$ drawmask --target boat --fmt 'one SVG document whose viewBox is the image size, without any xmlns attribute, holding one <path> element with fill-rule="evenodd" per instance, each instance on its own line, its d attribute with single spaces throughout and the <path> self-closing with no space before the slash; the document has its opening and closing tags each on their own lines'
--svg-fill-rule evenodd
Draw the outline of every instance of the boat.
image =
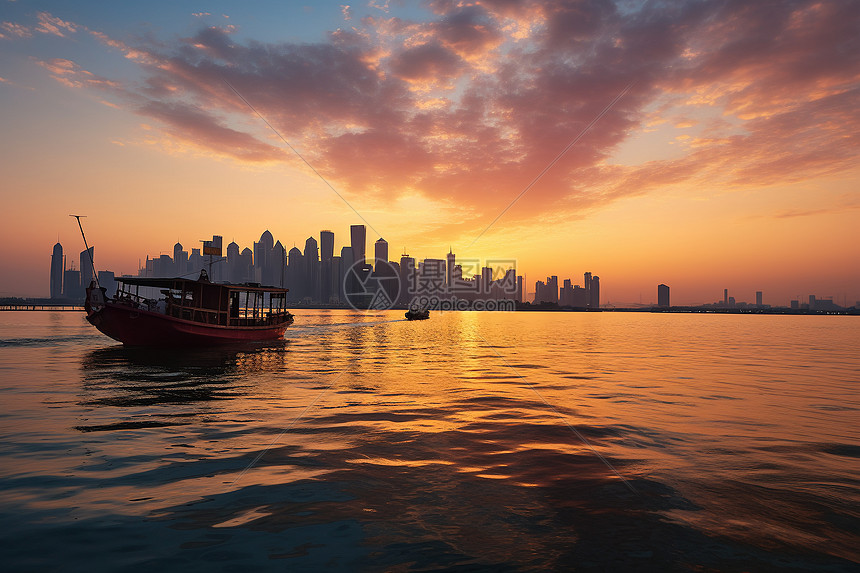
<svg viewBox="0 0 860 573">
<path fill-rule="evenodd" d="M 204 269 L 198 279 L 172 278 L 116 277 L 117 291 L 113 298 L 106 296 L 106 289 L 93 282 L 86 290 L 85 310 L 87 320 L 103 334 L 128 346 L 205 346 L 281 339 L 287 327 L 293 323 L 294 317 L 286 308 L 286 288 L 262 286 L 256 283 L 228 284 L 210 282 Z M 152 290 L 162 295 L 149 298 L 141 295 L 141 288 Z"/>
<path fill-rule="evenodd" d="M 429 319 L 429 309 L 421 310 L 411 310 L 411 309 L 405 313 L 406 320 L 424 320 Z"/>
</svg>

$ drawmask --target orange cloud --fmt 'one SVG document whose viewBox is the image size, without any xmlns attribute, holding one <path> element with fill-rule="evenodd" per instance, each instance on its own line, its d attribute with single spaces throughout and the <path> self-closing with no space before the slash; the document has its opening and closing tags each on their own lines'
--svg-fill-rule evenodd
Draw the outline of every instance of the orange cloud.
<svg viewBox="0 0 860 573">
<path fill-rule="evenodd" d="M 79 27 L 76 24 L 57 18 L 46 12 L 39 12 L 37 15 L 38 23 L 36 27 L 36 31 L 61 37 L 65 37 L 65 33 L 75 33 Z"/>
<path fill-rule="evenodd" d="M 647 4 L 622 11 L 609 3 L 537 1 L 526 3 L 492 1 L 470 4 L 441 0 L 428 3 L 432 14 L 421 22 L 392 17 L 364 18 L 353 30 L 335 30 L 326 41 L 310 44 L 244 42 L 231 36 L 229 28 L 205 27 L 189 38 L 171 42 L 140 41 L 134 47 L 91 32 L 138 64 L 145 79 L 138 86 L 119 86 L 61 60 L 43 64 L 57 80 L 74 86 L 119 90 L 128 107 L 155 121 L 162 131 L 177 140 L 244 161 L 283 160 L 283 152 L 256 136 L 265 126 L 229 86 L 233 86 L 269 122 L 347 194 L 394 198 L 409 194 L 495 216 L 578 135 L 583 135 L 505 217 L 510 223 L 548 216 L 568 217 L 670 184 L 711 182 L 738 188 L 801 180 L 852 168 L 858 153 L 860 78 L 860 3 L 800 2 L 781 12 L 763 4 L 746 2 Z M 627 167 L 607 165 L 607 160 L 633 131 L 643 132 L 660 125 L 686 129 L 680 157 Z M 727 125 L 692 118 L 703 107 L 720 110 Z M 635 86 L 588 131 L 582 132 L 631 81 Z M 59 32 L 79 29 L 73 23 L 64 28 L 51 19 Z"/>
</svg>

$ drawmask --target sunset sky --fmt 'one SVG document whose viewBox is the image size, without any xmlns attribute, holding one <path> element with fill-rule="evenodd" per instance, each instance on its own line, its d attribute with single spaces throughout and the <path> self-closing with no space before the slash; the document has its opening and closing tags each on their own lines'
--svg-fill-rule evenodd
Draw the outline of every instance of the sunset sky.
<svg viewBox="0 0 860 573">
<path fill-rule="evenodd" d="M 177 240 L 189 250 L 216 233 L 249 248 L 266 228 L 289 248 L 324 229 L 334 230 L 337 250 L 348 242 L 349 224 L 368 222 L 368 249 L 379 235 L 388 240 L 393 259 L 405 249 L 414 257 L 443 257 L 450 246 L 459 258 L 514 258 L 530 286 L 551 274 L 581 282 L 584 270 L 601 276 L 602 303 L 654 302 L 658 282 L 671 285 L 673 305 L 721 300 L 723 287 L 745 302 L 762 289 L 765 303 L 780 305 L 813 294 L 853 305 L 860 294 L 860 2 L 742 1 L 709 2 L 563 1 L 293 2 L 60 2 L 0 0 L 0 137 L 3 219 L 0 232 L 0 296 L 47 296 L 51 250 L 58 237 L 71 261 L 84 249 L 72 213 L 82 214 L 98 268 L 136 274 L 139 259 L 171 252 Z M 319 178 L 288 146 L 291 145 L 337 192 Z"/>
</svg>

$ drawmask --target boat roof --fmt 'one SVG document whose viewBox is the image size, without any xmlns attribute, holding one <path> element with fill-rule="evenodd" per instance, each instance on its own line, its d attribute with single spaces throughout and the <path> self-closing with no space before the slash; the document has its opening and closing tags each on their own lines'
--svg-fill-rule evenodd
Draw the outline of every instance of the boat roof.
<svg viewBox="0 0 860 573">
<path fill-rule="evenodd" d="M 115 277 L 116 282 L 138 286 L 172 289 L 177 289 L 182 288 L 182 283 L 192 283 L 225 288 L 233 290 L 251 291 L 277 293 L 282 293 L 289 292 L 289 289 L 280 287 L 268 286 L 263 286 L 257 283 L 245 283 L 241 284 L 221 283 L 214 283 L 197 279 L 191 279 L 178 277 L 174 278 L 129 277 Z"/>
</svg>

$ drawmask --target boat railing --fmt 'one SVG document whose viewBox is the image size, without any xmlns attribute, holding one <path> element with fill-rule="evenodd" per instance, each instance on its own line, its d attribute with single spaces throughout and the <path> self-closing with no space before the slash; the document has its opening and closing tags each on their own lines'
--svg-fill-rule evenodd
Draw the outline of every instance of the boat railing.
<svg viewBox="0 0 860 573">
<path fill-rule="evenodd" d="M 290 321 L 291 314 L 283 307 L 249 306 L 231 306 L 226 298 L 218 297 L 218 308 L 209 308 L 202 305 L 202 296 L 196 296 L 191 291 L 163 290 L 164 299 L 152 299 L 121 288 L 113 299 L 114 303 L 123 305 L 134 309 L 160 313 L 176 318 L 199 323 L 227 326 L 261 326 L 278 325 Z M 264 302 L 261 296 L 260 303 Z"/>
</svg>

